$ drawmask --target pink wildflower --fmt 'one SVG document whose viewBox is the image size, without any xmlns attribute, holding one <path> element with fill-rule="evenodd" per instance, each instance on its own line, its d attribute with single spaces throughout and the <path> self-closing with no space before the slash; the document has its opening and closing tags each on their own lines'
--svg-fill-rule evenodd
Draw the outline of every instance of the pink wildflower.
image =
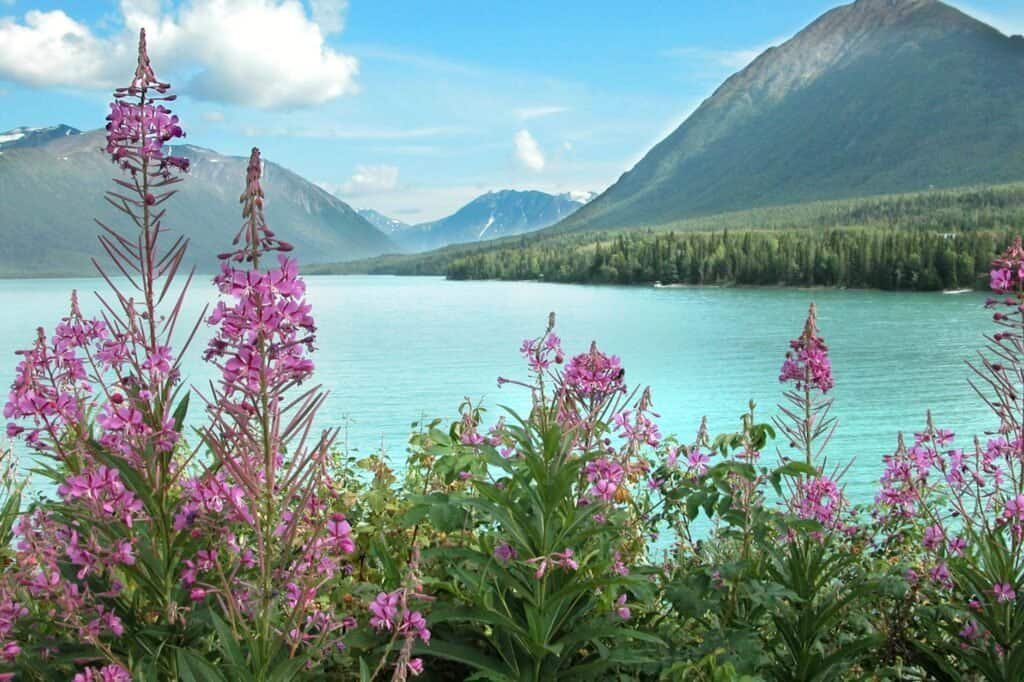
<svg viewBox="0 0 1024 682">
<path fill-rule="evenodd" d="M 132 682 L 132 677 L 129 671 L 120 665 L 115 664 L 111 664 L 100 668 L 89 667 L 74 676 L 73 682 Z"/>
<path fill-rule="evenodd" d="M 395 626 L 395 619 L 398 613 L 398 606 L 400 598 L 400 591 L 396 591 L 391 593 L 380 592 L 374 600 L 370 603 L 368 607 L 372 614 L 369 622 L 372 627 L 377 630 L 392 630 Z"/>
<path fill-rule="evenodd" d="M 503 563 L 507 563 L 515 559 L 517 555 L 517 553 L 514 547 L 507 543 L 502 543 L 495 547 L 493 554 L 497 560 Z"/>
<path fill-rule="evenodd" d="M 997 583 L 992 587 L 993 595 L 999 603 L 1013 601 L 1017 598 L 1015 592 L 1009 583 Z"/>
<path fill-rule="evenodd" d="M 780 371 L 779 382 L 794 381 L 798 390 L 815 389 L 825 393 L 834 386 L 827 346 L 818 334 L 816 319 L 816 308 L 812 302 L 809 311 L 804 330 L 800 337 L 790 342 L 790 349 Z"/>
</svg>

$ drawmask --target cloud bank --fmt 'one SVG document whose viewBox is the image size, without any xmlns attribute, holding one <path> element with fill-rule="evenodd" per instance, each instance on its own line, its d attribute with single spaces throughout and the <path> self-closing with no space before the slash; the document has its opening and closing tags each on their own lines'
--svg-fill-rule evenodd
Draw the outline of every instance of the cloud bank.
<svg viewBox="0 0 1024 682">
<path fill-rule="evenodd" d="M 301 107 L 318 104 L 357 91 L 358 60 L 327 45 L 326 37 L 343 29 L 347 1 L 319 0 L 312 3 L 310 13 L 299 0 L 189 0 L 175 10 L 162 11 L 161 3 L 144 0 L 123 0 L 119 8 L 124 29 L 106 37 L 60 10 L 27 12 L 20 21 L 13 17 L 0 18 L 0 77 L 37 88 L 60 87 L 87 90 L 108 89 L 120 85 L 132 68 L 138 27 L 147 27 L 151 54 L 161 77 L 174 80 L 181 91 L 199 99 L 268 109 Z"/>
</svg>

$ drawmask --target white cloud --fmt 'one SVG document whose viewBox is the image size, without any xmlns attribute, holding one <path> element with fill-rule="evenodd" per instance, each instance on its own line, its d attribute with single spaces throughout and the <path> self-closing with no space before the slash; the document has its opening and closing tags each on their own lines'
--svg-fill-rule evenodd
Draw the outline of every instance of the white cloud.
<svg viewBox="0 0 1024 682">
<path fill-rule="evenodd" d="M 223 112 L 219 111 L 206 111 L 201 114 L 201 119 L 206 122 L 216 123 L 224 121 L 225 117 Z"/>
<path fill-rule="evenodd" d="M 109 43 L 95 36 L 87 26 L 76 21 L 60 10 L 45 12 L 31 10 L 25 14 L 23 23 L 17 23 L 13 17 L 0 18 L 0 77 L 34 87 L 59 86 L 109 87 L 113 86 L 112 67 L 115 62 L 127 63 L 125 45 Z M 130 80 L 131 71 L 126 73 Z"/>
<path fill-rule="evenodd" d="M 200 64 L 200 69 L 187 84 L 188 91 L 196 97 L 266 108 L 289 107 L 318 104 L 354 91 L 358 66 L 355 58 L 337 52 L 324 43 L 324 31 L 308 17 L 303 6 L 296 0 L 193 0 L 173 17 L 157 17 L 125 11 L 126 24 L 154 26 L 150 31 L 153 59 L 164 56 L 173 61 L 177 55 L 188 55 Z"/>
<path fill-rule="evenodd" d="M 343 196 L 361 196 L 386 192 L 393 190 L 398 186 L 399 167 L 391 165 L 382 164 L 378 165 L 363 165 L 357 166 L 356 171 L 350 179 L 337 188 L 337 193 Z"/>
<path fill-rule="evenodd" d="M 568 111 L 567 107 L 557 106 L 537 106 L 535 107 L 529 107 L 519 108 L 515 110 L 516 116 L 523 120 L 529 120 L 561 113 Z"/>
<path fill-rule="evenodd" d="M 310 0 L 313 20 L 327 34 L 336 33 L 343 30 L 345 23 L 345 18 L 348 7 L 348 0 Z"/>
<path fill-rule="evenodd" d="M 190 0 L 176 9 L 164 12 L 159 0 L 122 0 L 121 11 L 125 30 L 107 38 L 61 11 L 27 11 L 22 22 L 9 18 L 0 19 L 0 77 L 37 87 L 66 87 L 84 89 L 106 89 L 126 81 L 132 72 L 137 27 L 146 26 L 151 55 L 158 74 L 167 79 L 172 75 L 187 77 L 181 90 L 197 98 L 265 108 L 289 108 L 317 104 L 356 91 L 357 60 L 326 45 L 325 36 L 340 29 L 344 2 L 314 3 L 312 18 L 298 0 Z"/>
<path fill-rule="evenodd" d="M 545 165 L 545 159 L 538 143 L 528 130 L 522 129 L 515 134 L 515 146 L 517 159 L 527 168 L 534 171 L 542 171 Z"/>
</svg>

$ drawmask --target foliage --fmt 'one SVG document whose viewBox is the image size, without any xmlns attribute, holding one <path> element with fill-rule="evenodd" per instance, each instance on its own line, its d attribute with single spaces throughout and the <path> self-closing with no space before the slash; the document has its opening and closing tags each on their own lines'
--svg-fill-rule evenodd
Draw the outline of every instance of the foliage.
<svg viewBox="0 0 1024 682">
<path fill-rule="evenodd" d="M 980 287 L 982 273 L 1001 243 L 1006 243 L 1009 233 L 970 231 L 948 233 L 878 229 L 831 229 L 823 230 L 694 233 L 658 232 L 625 233 L 612 238 L 563 237 L 514 250 L 487 251 L 458 258 L 447 266 L 447 276 L 453 279 L 543 279 L 548 281 L 621 284 L 648 283 L 702 285 L 738 284 L 743 285 L 835 286 L 923 291 Z"/>
</svg>

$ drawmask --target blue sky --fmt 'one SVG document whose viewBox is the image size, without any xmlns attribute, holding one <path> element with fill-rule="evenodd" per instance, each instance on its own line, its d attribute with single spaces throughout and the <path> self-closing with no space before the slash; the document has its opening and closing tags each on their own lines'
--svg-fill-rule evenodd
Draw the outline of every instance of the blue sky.
<svg viewBox="0 0 1024 682">
<path fill-rule="evenodd" d="M 357 208 L 370 207 L 410 223 L 441 217 L 487 189 L 534 188 L 552 192 L 602 190 L 678 124 L 726 78 L 768 46 L 779 43 L 837 3 L 824 0 L 533 1 L 479 2 L 448 0 L 144 0 L 56 2 L 44 0 L 0 0 L 0 129 L 65 123 L 87 129 L 102 125 L 110 88 L 131 76 L 131 32 L 144 23 L 150 33 L 154 67 L 182 95 L 175 107 L 185 123 L 189 142 L 239 156 L 258 144 L 265 156 L 324 186 Z M 972 0 L 951 3 L 1009 33 L 1024 33 L 1024 4 L 1018 0 Z"/>
</svg>

